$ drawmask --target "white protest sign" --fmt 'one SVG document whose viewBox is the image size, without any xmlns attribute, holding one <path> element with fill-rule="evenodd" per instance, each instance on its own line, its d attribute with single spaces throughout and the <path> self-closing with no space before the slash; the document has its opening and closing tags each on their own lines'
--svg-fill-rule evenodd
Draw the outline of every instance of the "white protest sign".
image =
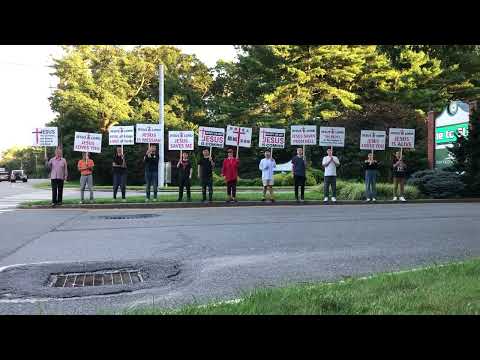
<svg viewBox="0 0 480 360">
<path fill-rule="evenodd" d="M 169 142 L 169 150 L 194 150 L 194 131 L 169 131 L 168 136 Z"/>
<path fill-rule="evenodd" d="M 338 147 L 344 147 L 345 139 L 345 128 L 341 127 L 320 127 L 319 146 Z"/>
<path fill-rule="evenodd" d="M 136 136 L 135 143 L 162 143 L 160 136 L 161 129 L 159 124 L 136 124 Z"/>
<path fill-rule="evenodd" d="M 134 145 L 134 126 L 112 126 L 109 131 L 109 145 Z"/>
<path fill-rule="evenodd" d="M 33 146 L 58 146 L 58 131 L 57 127 L 44 127 L 42 128 L 37 128 L 33 129 L 32 133 L 33 137 Z"/>
<path fill-rule="evenodd" d="M 203 127 L 199 127 L 198 146 L 203 147 L 212 147 L 223 148 L 225 141 L 225 129 L 223 128 Z"/>
<path fill-rule="evenodd" d="M 390 128 L 389 131 L 389 147 L 400 148 L 414 148 L 415 142 L 415 129 Z"/>
<path fill-rule="evenodd" d="M 317 139 L 316 129 L 317 129 L 315 125 L 291 125 L 291 132 L 290 137 L 291 141 L 291 145 L 316 145 Z"/>
<path fill-rule="evenodd" d="M 102 140 L 102 134 L 91 133 L 81 132 L 75 132 L 74 151 L 84 152 L 99 153 L 101 152 Z"/>
<path fill-rule="evenodd" d="M 246 128 L 228 125 L 226 134 L 225 143 L 226 145 L 230 145 L 242 147 L 246 147 L 250 148 L 251 146 L 252 128 Z"/>
<path fill-rule="evenodd" d="M 259 143 L 259 147 L 276 148 L 285 148 L 285 129 L 264 128 L 260 128 Z"/>
<path fill-rule="evenodd" d="M 360 150 L 385 150 L 386 138 L 386 132 L 384 131 L 365 130 L 361 130 L 360 145 Z"/>
</svg>

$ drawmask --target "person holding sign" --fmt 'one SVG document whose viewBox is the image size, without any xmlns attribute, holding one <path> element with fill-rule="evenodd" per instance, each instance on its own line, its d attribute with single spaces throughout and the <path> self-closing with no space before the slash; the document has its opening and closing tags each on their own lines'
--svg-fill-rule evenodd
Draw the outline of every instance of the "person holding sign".
<svg viewBox="0 0 480 360">
<path fill-rule="evenodd" d="M 45 154 L 45 165 L 50 173 L 51 184 L 52 192 L 52 206 L 62 205 L 63 191 L 64 181 L 67 181 L 68 175 L 68 168 L 66 159 L 62 155 L 62 149 L 58 146 L 55 151 L 55 157 L 49 160 Z"/>
<path fill-rule="evenodd" d="M 305 159 L 303 155 L 303 148 L 299 147 L 297 150 L 297 155 L 295 155 L 291 161 L 292 163 L 292 169 L 294 176 L 294 183 L 295 197 L 297 202 L 299 202 L 298 192 L 299 186 L 301 189 L 301 201 L 304 202 L 304 195 L 306 175 L 306 163 Z"/>
<path fill-rule="evenodd" d="M 121 189 L 122 197 L 122 201 L 125 202 L 126 200 L 125 196 L 126 194 L 126 183 L 127 169 L 125 157 L 122 150 L 122 146 L 117 146 L 116 150 L 116 154 L 114 156 L 112 164 L 113 172 L 113 199 L 116 200 L 117 193 L 119 186 Z"/>
<path fill-rule="evenodd" d="M 153 201 L 157 201 L 158 183 L 158 168 L 159 158 L 156 152 L 156 144 L 151 144 L 148 148 L 143 160 L 145 164 L 145 170 L 146 192 L 146 202 L 150 201 L 150 187 L 153 186 L 154 197 Z"/>
<path fill-rule="evenodd" d="M 212 158 L 208 149 L 204 149 L 202 153 L 203 153 L 203 158 L 199 161 L 198 166 L 198 177 L 201 181 L 202 191 L 202 203 L 206 201 L 206 190 L 208 186 L 209 198 L 209 202 L 213 202 L 213 171 L 215 164 Z"/>
<path fill-rule="evenodd" d="M 93 176 L 92 176 L 94 164 L 93 160 L 88 157 L 88 153 L 84 152 L 82 155 L 82 159 L 78 160 L 77 167 L 81 174 L 80 181 L 80 187 L 81 197 L 80 204 L 84 203 L 84 193 L 86 185 L 88 184 L 88 188 L 90 193 L 90 200 L 92 203 L 94 199 L 93 196 Z"/>
<path fill-rule="evenodd" d="M 268 188 L 270 194 L 270 198 L 271 202 L 275 201 L 273 193 L 274 176 L 274 169 L 276 165 L 275 159 L 271 158 L 271 154 L 268 149 L 265 153 L 265 158 L 260 161 L 259 168 L 262 172 L 263 192 L 263 196 L 262 201 L 266 201 L 266 193 Z"/>
<path fill-rule="evenodd" d="M 393 176 L 394 194 L 393 201 L 397 201 L 398 199 L 403 202 L 407 201 L 404 196 L 404 192 L 406 173 L 407 166 L 403 160 L 403 156 L 402 156 L 401 152 L 397 151 L 394 158 L 392 168 L 393 166 Z M 397 197 L 398 191 L 400 185 L 400 192 L 399 197 Z"/>
<path fill-rule="evenodd" d="M 193 169 L 192 169 L 190 161 L 188 159 L 188 153 L 183 151 L 182 155 L 182 159 L 179 160 L 177 164 L 178 172 L 179 192 L 179 196 L 178 201 L 182 201 L 183 197 L 183 193 L 184 187 L 186 187 L 187 195 L 187 201 L 191 201 L 191 181 Z"/>
<path fill-rule="evenodd" d="M 236 189 L 238 174 L 239 160 L 238 155 L 238 151 L 235 159 L 233 156 L 233 149 L 229 148 L 227 152 L 227 158 L 223 162 L 221 174 L 224 178 L 227 185 L 227 193 L 228 197 L 227 202 L 231 202 L 232 201 L 237 202 L 236 197 Z"/>
<path fill-rule="evenodd" d="M 368 155 L 368 159 L 364 161 L 365 179 L 367 202 L 371 201 L 376 202 L 376 180 L 378 172 L 379 165 L 378 161 L 374 159 L 374 155 L 372 151 Z"/>
<path fill-rule="evenodd" d="M 333 148 L 331 147 L 327 149 L 327 156 L 324 157 L 322 161 L 322 165 L 325 169 L 324 176 L 324 202 L 328 202 L 329 198 L 329 189 L 331 186 L 332 192 L 332 199 L 331 197 L 332 202 L 336 202 L 336 169 L 340 164 L 340 163 L 337 157 L 333 155 Z"/>
</svg>

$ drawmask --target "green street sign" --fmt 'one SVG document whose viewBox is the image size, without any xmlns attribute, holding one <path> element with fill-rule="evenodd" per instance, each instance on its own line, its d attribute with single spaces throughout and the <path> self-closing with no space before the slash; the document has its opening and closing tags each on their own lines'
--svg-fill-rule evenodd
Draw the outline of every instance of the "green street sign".
<svg viewBox="0 0 480 360">
<path fill-rule="evenodd" d="M 457 138 L 456 134 L 459 133 L 464 135 L 465 137 L 468 136 L 468 123 L 460 123 L 462 124 L 449 125 L 435 128 L 435 142 L 437 145 L 444 144 L 448 144 L 456 142 Z"/>
</svg>

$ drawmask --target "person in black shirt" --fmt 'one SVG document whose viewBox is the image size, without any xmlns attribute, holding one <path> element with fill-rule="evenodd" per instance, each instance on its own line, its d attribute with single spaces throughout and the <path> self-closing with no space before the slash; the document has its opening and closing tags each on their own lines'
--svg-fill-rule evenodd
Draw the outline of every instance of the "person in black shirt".
<svg viewBox="0 0 480 360">
<path fill-rule="evenodd" d="M 153 201 L 157 201 L 158 183 L 158 168 L 159 158 L 156 152 L 156 145 L 152 144 L 148 149 L 144 157 L 145 169 L 146 193 L 146 202 L 150 201 L 150 187 L 153 186 L 154 196 Z"/>
<path fill-rule="evenodd" d="M 297 202 L 299 202 L 298 192 L 299 186 L 301 189 L 301 201 L 304 202 L 304 195 L 306 175 L 306 162 L 303 153 L 303 148 L 297 148 L 297 155 L 294 156 L 291 161 L 292 163 L 292 169 L 294 176 L 294 183 L 295 197 Z"/>
<path fill-rule="evenodd" d="M 126 201 L 125 197 L 126 193 L 126 184 L 127 168 L 124 154 L 123 154 L 121 146 L 117 146 L 116 150 L 116 154 L 114 156 L 112 164 L 113 174 L 113 199 L 116 200 L 117 193 L 119 186 L 121 189 L 122 197 L 122 201 Z"/>
<path fill-rule="evenodd" d="M 182 159 L 179 160 L 177 165 L 178 171 L 179 195 L 178 201 L 182 201 L 183 197 L 183 193 L 184 187 L 186 187 L 187 195 L 187 201 L 191 201 L 191 185 L 192 169 L 190 161 L 188 159 L 188 153 L 183 151 L 182 155 Z"/>
<path fill-rule="evenodd" d="M 210 154 L 208 149 L 204 149 L 202 153 L 203 153 L 203 158 L 199 161 L 198 166 L 198 177 L 201 181 L 202 191 L 202 202 L 206 202 L 206 189 L 208 186 L 209 196 L 209 202 L 212 202 L 213 198 L 213 169 L 215 164 Z"/>
<path fill-rule="evenodd" d="M 376 181 L 378 172 L 379 162 L 374 159 L 374 153 L 368 153 L 368 159 L 364 161 L 365 178 L 366 192 L 366 202 L 372 201 L 376 202 Z"/>
<path fill-rule="evenodd" d="M 393 201 L 397 201 L 397 199 L 401 200 L 403 202 L 407 201 L 404 197 L 404 190 L 407 166 L 403 160 L 403 158 L 400 153 L 396 151 L 392 166 L 393 170 L 393 174 L 394 196 Z M 400 193 L 399 199 L 397 196 L 397 191 L 400 184 Z"/>
</svg>

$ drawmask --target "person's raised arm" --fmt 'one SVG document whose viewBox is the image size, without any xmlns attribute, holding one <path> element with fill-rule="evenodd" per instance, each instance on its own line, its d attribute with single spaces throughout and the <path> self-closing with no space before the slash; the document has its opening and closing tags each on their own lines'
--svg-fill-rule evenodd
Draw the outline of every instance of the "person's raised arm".
<svg viewBox="0 0 480 360">
<path fill-rule="evenodd" d="M 264 170 L 263 167 L 263 163 L 264 165 L 263 159 L 262 159 L 259 164 L 259 169 L 263 171 Z"/>
<path fill-rule="evenodd" d="M 339 166 L 340 164 L 340 162 L 338 158 L 336 157 L 332 157 L 332 159 L 336 166 Z"/>
<path fill-rule="evenodd" d="M 322 161 L 322 166 L 326 167 L 328 166 L 330 162 L 328 158 L 329 157 L 324 157 Z"/>
</svg>

